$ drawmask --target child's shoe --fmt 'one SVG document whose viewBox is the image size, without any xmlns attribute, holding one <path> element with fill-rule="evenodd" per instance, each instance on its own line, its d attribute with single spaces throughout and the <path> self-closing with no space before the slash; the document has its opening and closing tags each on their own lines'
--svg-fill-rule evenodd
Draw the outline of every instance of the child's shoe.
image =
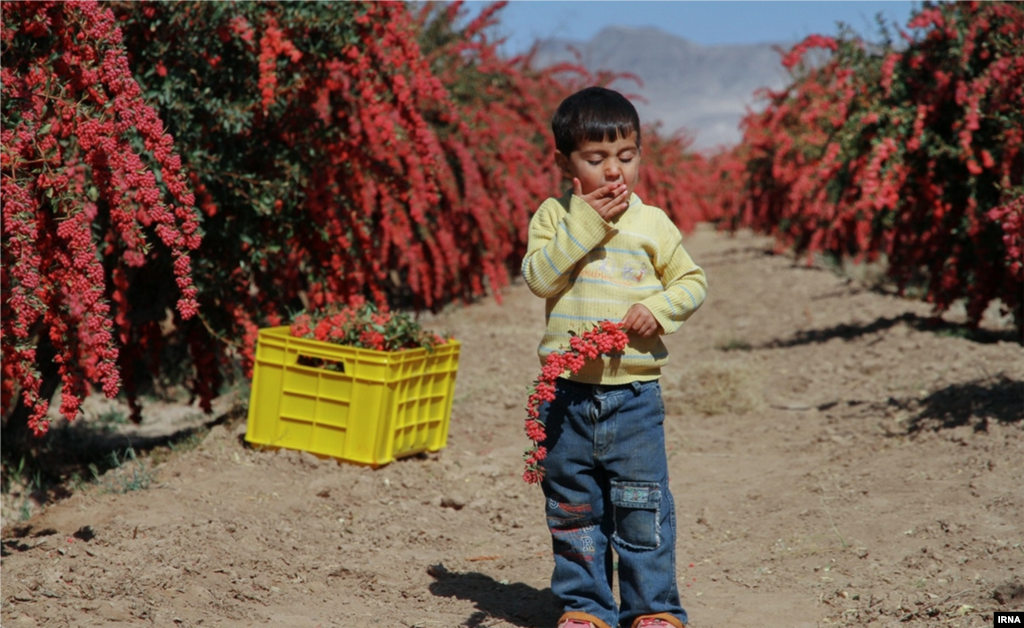
<svg viewBox="0 0 1024 628">
<path fill-rule="evenodd" d="M 558 625 L 558 628 L 595 628 L 591 622 L 577 619 L 566 619 Z"/>
<path fill-rule="evenodd" d="M 639 618 L 632 628 L 676 628 L 676 624 L 666 620 L 663 617 L 653 616 Z"/>
</svg>

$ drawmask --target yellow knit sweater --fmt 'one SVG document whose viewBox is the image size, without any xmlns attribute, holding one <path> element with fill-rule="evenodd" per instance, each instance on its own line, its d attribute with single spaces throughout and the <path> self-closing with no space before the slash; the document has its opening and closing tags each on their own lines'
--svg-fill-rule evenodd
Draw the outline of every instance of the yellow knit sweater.
<svg viewBox="0 0 1024 628">
<path fill-rule="evenodd" d="M 644 204 L 636 194 L 631 196 L 629 208 L 608 223 L 581 198 L 569 192 L 560 199 L 548 198 L 531 219 L 527 253 L 522 264 L 522 275 L 533 293 L 546 299 L 546 332 L 537 350 L 542 362 L 550 352 L 567 348 L 571 331 L 582 333 L 601 320 L 620 321 L 632 305 L 639 302 L 649 309 L 666 333 L 673 333 L 695 312 L 705 299 L 707 287 L 705 274 L 684 249 L 680 232 L 661 209 Z M 623 355 L 587 363 L 572 380 L 592 384 L 618 384 L 657 379 L 668 360 L 668 352 L 660 336 L 641 338 L 632 335 Z"/>
</svg>

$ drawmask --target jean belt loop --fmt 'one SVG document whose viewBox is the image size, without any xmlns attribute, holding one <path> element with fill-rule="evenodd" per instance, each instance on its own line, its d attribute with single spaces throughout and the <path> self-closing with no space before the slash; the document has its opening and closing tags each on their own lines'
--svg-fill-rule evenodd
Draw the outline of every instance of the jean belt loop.
<svg viewBox="0 0 1024 628">
<path fill-rule="evenodd" d="M 640 394 L 642 385 L 640 381 L 634 381 L 630 383 L 633 390 L 635 396 Z"/>
</svg>

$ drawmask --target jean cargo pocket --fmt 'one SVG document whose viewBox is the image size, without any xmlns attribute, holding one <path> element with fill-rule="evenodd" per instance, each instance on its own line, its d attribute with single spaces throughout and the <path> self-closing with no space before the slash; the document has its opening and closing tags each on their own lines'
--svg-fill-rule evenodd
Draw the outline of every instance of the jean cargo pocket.
<svg viewBox="0 0 1024 628">
<path fill-rule="evenodd" d="M 661 491 L 657 483 L 633 482 L 611 482 L 611 500 L 614 507 L 615 530 L 613 538 L 626 548 L 637 550 L 650 550 L 658 548 L 660 544 L 660 515 Z"/>
</svg>

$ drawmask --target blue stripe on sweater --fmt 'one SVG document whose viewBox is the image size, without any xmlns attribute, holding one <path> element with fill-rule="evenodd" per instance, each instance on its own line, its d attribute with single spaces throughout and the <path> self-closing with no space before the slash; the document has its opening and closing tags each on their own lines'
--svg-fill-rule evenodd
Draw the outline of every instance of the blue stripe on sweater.
<svg viewBox="0 0 1024 628">
<path fill-rule="evenodd" d="M 587 248 L 578 241 L 568 230 L 565 226 L 564 222 L 559 223 L 559 228 L 565 232 L 566 236 L 570 238 L 570 240 L 576 244 L 581 250 L 587 251 Z"/>
<path fill-rule="evenodd" d="M 681 285 L 677 286 L 684 291 L 690 298 L 693 306 L 695 309 L 697 306 L 697 302 L 693 294 L 685 287 Z"/>
<path fill-rule="evenodd" d="M 595 279 L 578 277 L 570 282 L 572 283 L 584 283 L 615 286 L 615 287 L 627 290 L 641 290 L 646 291 L 661 290 L 662 288 L 661 283 L 636 286 L 624 286 L 610 281 Z"/>
<path fill-rule="evenodd" d="M 550 257 L 546 249 L 542 249 L 544 256 L 552 270 L 559 276 L 564 273 L 558 269 L 558 268 Z"/>
<path fill-rule="evenodd" d="M 548 317 L 553 318 L 581 321 L 588 321 L 599 322 L 607 319 L 607 317 L 580 316 L 555 313 L 551 313 Z"/>
<path fill-rule="evenodd" d="M 665 293 L 662 293 L 662 295 L 668 305 L 670 309 L 670 313 L 674 316 L 676 313 L 676 309 L 672 302 Z"/>
<path fill-rule="evenodd" d="M 628 249 L 604 247 L 598 247 L 593 250 L 594 253 L 602 251 L 619 254 L 623 254 L 642 257 L 649 257 L 648 253 L 644 250 Z"/>
</svg>

